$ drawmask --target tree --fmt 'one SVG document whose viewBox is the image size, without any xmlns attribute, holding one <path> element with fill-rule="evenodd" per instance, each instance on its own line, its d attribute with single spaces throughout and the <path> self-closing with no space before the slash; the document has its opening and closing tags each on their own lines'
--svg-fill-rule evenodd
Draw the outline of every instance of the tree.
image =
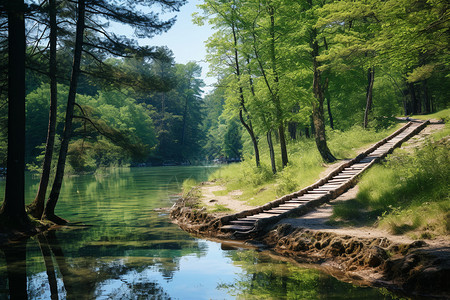
<svg viewBox="0 0 450 300">
<path fill-rule="evenodd" d="M 23 1 L 17 1 L 11 2 L 9 1 L 5 3 L 0 3 L 6 10 L 8 14 L 8 146 L 7 169 L 5 192 L 5 199 L 0 210 L 0 217 L 9 227 L 21 230 L 28 230 L 31 226 L 30 221 L 25 211 L 25 200 L 24 192 L 25 178 L 24 174 L 25 170 L 25 51 L 26 47 L 25 32 L 25 23 L 24 16 L 26 7 Z"/>
<path fill-rule="evenodd" d="M 50 46 L 49 53 L 49 66 L 50 88 L 50 103 L 48 128 L 44 159 L 41 177 L 37 194 L 33 202 L 27 208 L 31 215 L 37 219 L 41 219 L 44 209 L 44 205 L 49 181 L 55 141 L 57 117 L 57 63 L 56 59 L 57 33 L 56 6 L 56 0 L 49 0 L 48 5 L 49 23 L 50 31 L 49 42 Z"/>
<path fill-rule="evenodd" d="M 131 25 L 135 30 L 135 34 L 141 37 L 150 37 L 154 34 L 166 31 L 173 24 L 174 20 L 164 21 L 159 21 L 157 15 L 151 15 L 147 16 L 137 11 L 131 10 L 136 8 L 136 4 L 130 2 L 128 7 L 121 4 L 105 0 L 86 3 L 84 0 L 79 0 L 77 4 L 77 13 L 73 62 L 67 103 L 64 132 L 63 132 L 55 178 L 44 212 L 43 217 L 59 224 L 63 224 L 68 222 L 55 215 L 54 210 L 60 193 L 69 143 L 72 133 L 72 124 L 76 93 L 79 76 L 81 69 L 82 52 L 91 49 L 97 49 L 101 53 L 107 52 L 107 53 L 118 56 L 126 56 L 130 54 L 139 54 L 145 56 L 152 56 L 155 50 L 144 47 L 137 47 L 133 41 L 124 37 L 119 37 L 113 34 L 109 34 L 94 18 L 99 14 L 105 19 Z M 157 2 L 172 10 L 176 10 L 185 2 L 180 0 L 171 2 L 159 1 Z M 85 40 L 85 31 L 86 27 L 99 35 L 87 35 Z M 140 4 L 146 6 L 154 5 L 154 1 L 141 1 Z M 92 52 L 86 52 L 93 56 Z"/>
<path fill-rule="evenodd" d="M 208 45 L 210 52 L 215 52 L 215 55 L 210 57 L 210 61 L 218 61 L 219 56 L 222 60 L 222 63 L 226 62 L 226 67 L 230 69 L 238 82 L 237 88 L 239 96 L 238 116 L 242 125 L 246 130 L 250 137 L 252 142 L 255 158 L 256 167 L 260 167 L 260 157 L 258 143 L 258 138 L 253 127 L 251 114 L 246 106 L 246 101 L 242 81 L 241 62 L 239 40 L 239 31 L 242 26 L 239 19 L 238 2 L 234 0 L 226 2 L 213 0 L 208 0 L 201 6 L 205 13 L 209 15 L 210 21 L 220 31 L 210 41 Z M 203 24 L 203 18 L 196 18 L 195 20 L 199 25 Z"/>
</svg>

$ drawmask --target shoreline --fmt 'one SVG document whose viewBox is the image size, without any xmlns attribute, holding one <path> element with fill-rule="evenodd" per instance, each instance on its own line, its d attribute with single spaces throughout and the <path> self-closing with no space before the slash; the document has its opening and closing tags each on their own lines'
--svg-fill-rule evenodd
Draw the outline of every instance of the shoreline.
<svg viewBox="0 0 450 300">
<path fill-rule="evenodd" d="M 199 201 L 188 197 L 178 201 L 171 209 L 170 216 L 175 224 L 184 230 L 196 236 L 213 240 L 232 245 L 240 245 L 265 251 L 269 251 L 277 256 L 292 260 L 297 263 L 311 263 L 319 267 L 329 274 L 343 281 L 364 285 L 387 288 L 392 291 L 410 296 L 446 298 L 450 298 L 450 246 L 448 238 L 437 241 L 411 240 L 402 236 L 397 238 L 374 236 L 369 238 L 366 231 L 353 227 L 346 235 L 346 227 L 340 227 L 324 229 L 314 229 L 294 223 L 292 219 L 286 219 L 276 224 L 268 231 L 263 234 L 252 239 L 239 241 L 229 234 L 220 230 L 222 214 L 209 214 L 204 208 L 200 209 L 193 207 L 193 201 Z M 317 213 L 316 209 L 305 216 Z"/>
<path fill-rule="evenodd" d="M 382 287 L 408 296 L 450 298 L 450 237 L 444 236 L 428 240 L 414 240 L 404 235 L 393 235 L 383 230 L 372 227 L 360 227 L 341 225 L 329 225 L 329 220 L 336 202 L 350 200 L 356 197 L 358 186 L 353 187 L 335 199 L 310 210 L 300 218 L 286 218 L 273 225 L 262 234 L 246 241 L 238 241 L 228 232 L 220 230 L 222 220 L 226 220 L 228 213 L 208 213 L 208 209 L 217 203 L 229 207 L 233 212 L 254 209 L 235 197 L 240 191 L 234 191 L 228 196 L 215 196 L 213 191 L 219 191 L 223 188 L 207 181 L 195 188 L 184 198 L 178 200 L 171 209 L 170 216 L 175 224 L 184 230 L 199 237 L 225 242 L 235 240 L 232 244 L 236 243 L 263 250 L 267 250 L 276 255 L 300 263 L 313 263 L 340 280 L 376 287 Z M 408 141 L 402 148 L 414 148 L 423 143 L 430 134 L 443 129 L 444 125 L 433 121 L 429 126 Z M 341 161 L 336 164 L 346 163 Z M 329 166 L 328 170 L 334 166 Z"/>
</svg>

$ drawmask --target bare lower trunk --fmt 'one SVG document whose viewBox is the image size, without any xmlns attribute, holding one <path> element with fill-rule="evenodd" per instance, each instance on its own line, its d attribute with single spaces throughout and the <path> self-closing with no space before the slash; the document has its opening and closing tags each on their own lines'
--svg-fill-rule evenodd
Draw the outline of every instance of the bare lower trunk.
<svg viewBox="0 0 450 300">
<path fill-rule="evenodd" d="M 267 131 L 267 140 L 269 148 L 270 157 L 272 170 L 273 174 L 276 174 L 277 172 L 275 160 L 274 148 L 273 147 L 272 137 L 271 130 Z"/>
<path fill-rule="evenodd" d="M 330 102 L 330 99 L 329 94 L 326 98 L 327 102 L 327 108 L 330 124 L 331 129 L 334 129 L 334 120 L 332 114 Z"/>
<path fill-rule="evenodd" d="M 368 124 L 369 114 L 372 108 L 373 96 L 374 75 L 374 68 L 369 68 L 368 71 L 368 85 L 366 95 L 366 106 L 364 116 L 363 128 L 367 128 Z"/>
<path fill-rule="evenodd" d="M 286 144 L 286 140 L 285 135 L 284 128 L 283 124 L 280 124 L 278 128 L 278 130 L 280 145 L 282 161 L 282 166 L 284 167 L 286 166 L 288 162 L 288 158 Z"/>
<path fill-rule="evenodd" d="M 49 0 L 50 38 L 50 55 L 49 66 L 50 88 L 50 103 L 49 120 L 47 138 L 42 173 L 37 194 L 34 200 L 27 208 L 30 214 L 37 219 L 41 219 L 44 209 L 45 199 L 48 186 L 51 169 L 51 165 L 53 154 L 56 127 L 57 109 L 57 100 L 56 57 L 57 26 L 56 19 L 56 5 L 55 0 Z"/>
<path fill-rule="evenodd" d="M 85 7 L 85 0 L 79 0 L 78 5 L 78 14 L 74 55 L 71 78 L 68 97 L 66 112 L 65 126 L 61 143 L 55 178 L 50 195 L 45 207 L 43 217 L 52 221 L 58 224 L 65 224 L 67 221 L 55 215 L 54 210 L 59 197 L 63 179 L 66 159 L 67 155 L 70 138 L 72 134 L 72 124 L 78 78 L 80 71 L 80 66 L 83 43 Z"/>
<path fill-rule="evenodd" d="M 310 134 L 309 127 L 307 126 L 305 126 L 304 130 L 305 136 L 306 138 L 310 138 Z"/>
<path fill-rule="evenodd" d="M 25 40 L 24 1 L 12 1 L 6 4 L 8 16 L 8 134 L 7 171 L 5 189 L 5 199 L 0 210 L 0 216 L 7 225 L 13 228 L 21 230 L 26 230 L 31 228 L 30 221 L 25 211 L 25 102 L 25 52 L 26 44 Z"/>
<path fill-rule="evenodd" d="M 422 83 L 424 95 L 425 101 L 425 113 L 428 114 L 432 112 L 431 98 L 428 91 L 428 85 L 427 80 L 424 80 Z"/>
<path fill-rule="evenodd" d="M 260 157 L 258 143 L 257 139 L 254 133 L 253 128 L 250 121 L 249 121 L 248 125 L 245 121 L 243 117 L 243 115 L 242 108 L 239 112 L 239 118 L 241 123 L 247 131 L 251 138 L 255 154 L 255 158 L 256 166 L 259 167 L 260 167 Z"/>
<path fill-rule="evenodd" d="M 415 84 L 413 83 L 409 83 L 409 91 L 411 102 L 411 112 L 412 114 L 416 114 L 420 113 L 420 98 L 417 97 L 416 93 Z"/>
</svg>

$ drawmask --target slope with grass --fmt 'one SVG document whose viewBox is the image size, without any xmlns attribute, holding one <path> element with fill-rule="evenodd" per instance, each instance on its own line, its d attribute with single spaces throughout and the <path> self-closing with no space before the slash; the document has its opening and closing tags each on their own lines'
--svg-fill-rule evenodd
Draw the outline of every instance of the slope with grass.
<svg viewBox="0 0 450 300">
<path fill-rule="evenodd" d="M 224 166 L 210 176 L 210 180 L 226 188 L 220 191 L 220 196 L 238 190 L 242 192 L 239 196 L 233 196 L 248 205 L 255 206 L 262 205 L 279 197 L 310 185 L 315 182 L 328 170 L 335 168 L 337 164 L 353 157 L 364 149 L 389 135 L 403 125 L 398 124 L 387 129 L 377 131 L 373 130 L 365 130 L 360 127 L 356 126 L 345 132 L 335 131 L 329 131 L 329 144 L 333 153 L 340 161 L 332 165 L 325 164 L 321 159 L 312 139 L 302 139 L 290 142 L 288 146 L 290 163 L 281 171 L 281 162 L 277 162 L 279 171 L 275 176 L 271 171 L 268 149 L 262 148 L 262 161 L 260 169 L 253 166 L 253 161 L 250 157 L 241 163 Z"/>
<path fill-rule="evenodd" d="M 355 199 L 335 205 L 332 218 L 334 224 L 374 226 L 386 230 L 392 234 L 405 234 L 411 238 L 416 239 L 431 238 L 448 235 L 450 231 L 450 138 L 450 126 L 445 122 L 444 128 L 429 135 L 416 142 L 412 141 L 394 152 L 383 164 L 375 166 L 362 177 L 359 186 L 359 191 Z M 433 118 L 446 121 L 450 121 L 450 110 L 445 110 L 433 115 L 419 117 Z"/>
</svg>

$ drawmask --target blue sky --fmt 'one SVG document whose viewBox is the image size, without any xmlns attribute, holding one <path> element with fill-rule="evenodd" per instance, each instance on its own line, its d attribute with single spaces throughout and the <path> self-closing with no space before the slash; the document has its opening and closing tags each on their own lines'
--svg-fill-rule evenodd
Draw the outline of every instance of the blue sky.
<svg viewBox="0 0 450 300">
<path fill-rule="evenodd" d="M 140 40 L 140 45 L 161 46 L 166 46 L 173 51 L 176 62 L 184 64 L 190 61 L 196 61 L 202 68 L 202 78 L 207 85 L 204 90 L 207 92 L 212 89 L 211 85 L 215 82 L 215 78 L 207 77 L 206 74 L 208 71 L 208 65 L 205 61 L 206 51 L 205 46 L 205 42 L 213 32 L 209 25 L 199 26 L 192 24 L 192 14 L 196 11 L 201 11 L 195 6 L 204 2 L 201 0 L 188 0 L 188 3 L 181 7 L 180 12 L 176 14 L 177 20 L 173 27 L 167 32 L 149 39 Z M 172 14 L 164 14 L 160 17 L 164 19 L 174 16 Z"/>
</svg>

